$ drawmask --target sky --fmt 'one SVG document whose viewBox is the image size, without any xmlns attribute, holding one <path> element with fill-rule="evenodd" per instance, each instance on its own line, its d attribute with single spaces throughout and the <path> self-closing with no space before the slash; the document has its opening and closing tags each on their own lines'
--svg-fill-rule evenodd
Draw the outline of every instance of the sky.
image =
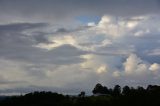
<svg viewBox="0 0 160 106">
<path fill-rule="evenodd" d="M 143 86 L 145 87 L 150 84 L 160 84 L 160 6 L 160 0 L 83 0 L 0 0 L 0 90 L 1 94 L 6 94 L 23 93 L 40 90 L 52 91 L 69 94 L 77 94 L 81 91 L 85 91 L 90 94 L 96 84 L 100 83 L 108 87 L 112 87 L 117 84 L 122 86 L 126 85 L 133 86 Z"/>
</svg>

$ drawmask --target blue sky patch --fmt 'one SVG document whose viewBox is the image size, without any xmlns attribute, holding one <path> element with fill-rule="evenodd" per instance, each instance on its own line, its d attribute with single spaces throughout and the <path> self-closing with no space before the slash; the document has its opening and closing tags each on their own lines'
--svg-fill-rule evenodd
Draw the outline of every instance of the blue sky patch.
<svg viewBox="0 0 160 106">
<path fill-rule="evenodd" d="M 85 24 L 91 22 L 93 22 L 98 23 L 101 17 L 97 16 L 79 16 L 75 18 L 77 19 L 77 20 Z"/>
</svg>

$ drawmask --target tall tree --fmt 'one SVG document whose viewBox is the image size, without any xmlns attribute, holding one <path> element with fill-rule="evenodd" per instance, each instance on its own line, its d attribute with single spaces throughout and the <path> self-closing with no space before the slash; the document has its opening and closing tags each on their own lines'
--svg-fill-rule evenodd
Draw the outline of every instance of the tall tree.
<svg viewBox="0 0 160 106">
<path fill-rule="evenodd" d="M 123 89 L 122 94 L 127 95 L 130 93 L 130 87 L 128 86 L 124 86 Z"/>
<path fill-rule="evenodd" d="M 115 85 L 114 89 L 113 90 L 113 95 L 117 96 L 121 94 L 121 87 L 119 85 Z"/>
</svg>

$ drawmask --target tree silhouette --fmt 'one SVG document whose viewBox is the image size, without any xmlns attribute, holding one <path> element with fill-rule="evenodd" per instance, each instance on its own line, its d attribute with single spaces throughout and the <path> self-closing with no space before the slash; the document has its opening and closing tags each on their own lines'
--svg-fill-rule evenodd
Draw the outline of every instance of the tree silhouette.
<svg viewBox="0 0 160 106">
<path fill-rule="evenodd" d="M 85 92 L 83 91 L 77 96 L 81 97 L 85 97 Z"/>
<path fill-rule="evenodd" d="M 50 92 L 41 91 L 43 92 L 37 92 L 29 93 L 25 95 L 17 96 L 6 97 L 5 99 L 0 100 L 0 106 L 45 106 L 115 106 L 119 105 L 126 106 L 160 106 L 160 86 L 156 85 L 149 85 L 146 89 L 142 87 L 139 86 L 135 88 L 127 86 L 124 86 L 121 92 L 121 87 L 118 85 L 117 85 L 112 89 L 113 88 L 108 89 L 107 87 L 103 86 L 100 84 L 96 84 L 95 88 L 93 89 L 93 93 L 110 94 L 108 95 L 89 96 L 85 96 L 85 92 L 84 91 L 80 92 L 79 96 L 72 96 L 66 95 L 66 96 L 61 94 Z"/>
<path fill-rule="evenodd" d="M 116 96 L 120 95 L 121 93 L 121 87 L 119 85 L 115 85 L 114 89 L 113 90 L 113 95 Z"/>
<path fill-rule="evenodd" d="M 109 92 L 108 88 L 104 86 L 102 86 L 102 85 L 98 83 L 97 85 L 96 83 L 96 85 L 92 92 L 94 94 L 108 94 Z"/>
<path fill-rule="evenodd" d="M 128 86 L 124 86 L 123 89 L 122 94 L 125 95 L 129 95 L 130 93 L 130 87 Z"/>
</svg>

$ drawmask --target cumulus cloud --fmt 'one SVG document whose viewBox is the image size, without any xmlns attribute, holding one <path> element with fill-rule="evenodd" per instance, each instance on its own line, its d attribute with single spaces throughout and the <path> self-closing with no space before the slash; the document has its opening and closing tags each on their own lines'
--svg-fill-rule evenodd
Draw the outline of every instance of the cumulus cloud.
<svg viewBox="0 0 160 106">
<path fill-rule="evenodd" d="M 124 69 L 127 74 L 131 74 L 135 71 L 139 69 L 137 68 L 141 68 L 142 65 L 142 67 L 144 66 L 140 63 L 143 61 L 134 54 L 131 54 L 126 60 L 126 62 L 124 64 Z"/>
<path fill-rule="evenodd" d="M 100 33 L 105 33 L 103 34 L 110 35 L 112 37 L 118 37 L 123 35 L 129 31 L 137 26 L 138 22 L 139 21 L 126 20 L 122 20 L 118 19 L 118 17 L 105 16 L 104 15 L 100 21 L 97 26 L 100 31 Z"/>
<path fill-rule="evenodd" d="M 151 64 L 143 60 L 136 55 L 134 54 L 130 54 L 126 59 L 123 64 L 123 68 L 120 70 L 121 69 L 114 71 L 113 69 L 112 74 L 113 78 L 114 77 L 113 79 L 118 79 L 117 83 L 121 83 L 122 86 L 123 84 L 123 86 L 127 84 L 127 85 L 136 86 L 140 85 L 143 86 L 147 86 L 149 84 L 158 84 L 159 72 L 159 64 L 155 63 Z"/>
<path fill-rule="evenodd" d="M 149 69 L 154 72 L 160 71 L 160 65 L 156 63 L 155 63 L 151 65 Z"/>
<path fill-rule="evenodd" d="M 134 36 L 139 37 L 150 34 L 150 31 L 154 29 L 152 27 L 154 27 L 155 27 L 155 33 L 158 33 L 158 27 L 156 26 L 160 26 L 154 24 L 150 22 L 154 20 L 151 18 L 158 18 L 158 16 L 147 16 L 149 15 L 142 16 L 128 17 L 116 16 L 104 15 L 98 23 L 98 24 L 91 27 L 95 27 L 92 29 L 97 31 L 95 32 L 99 34 L 104 34 L 108 36 L 106 37 L 114 38 L 128 36 L 132 36 L 130 35 Z M 151 24 L 152 26 L 151 28 Z"/>
</svg>

